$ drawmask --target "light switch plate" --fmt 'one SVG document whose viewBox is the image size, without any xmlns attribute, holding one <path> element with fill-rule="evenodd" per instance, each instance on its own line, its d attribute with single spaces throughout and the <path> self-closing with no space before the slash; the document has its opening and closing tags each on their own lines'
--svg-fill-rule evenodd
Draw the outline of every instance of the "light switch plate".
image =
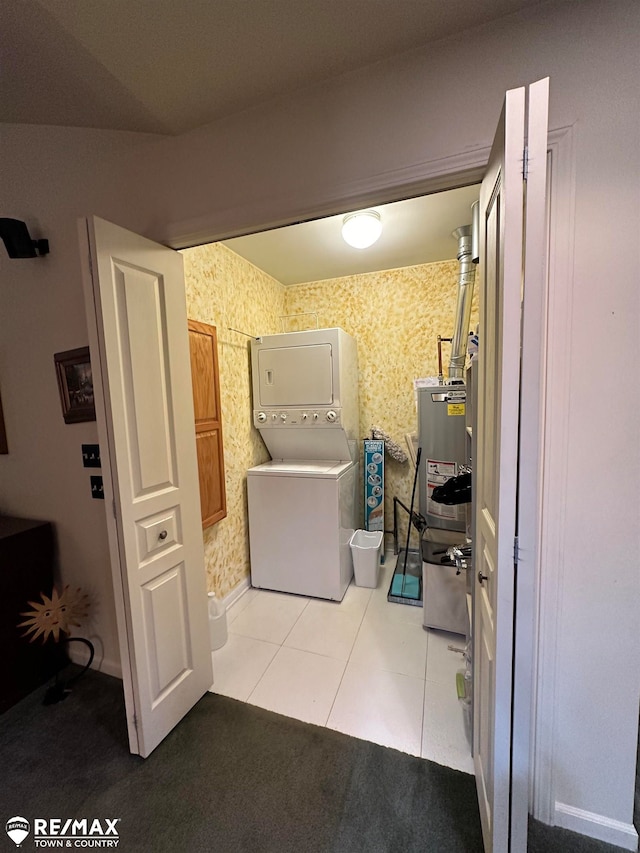
<svg viewBox="0 0 640 853">
<path fill-rule="evenodd" d="M 90 476 L 91 488 L 91 495 L 93 499 L 104 499 L 104 495 L 103 480 L 102 476 Z"/>
<path fill-rule="evenodd" d="M 83 466 L 86 468 L 101 468 L 100 449 L 98 444 L 82 444 L 82 450 Z"/>
</svg>

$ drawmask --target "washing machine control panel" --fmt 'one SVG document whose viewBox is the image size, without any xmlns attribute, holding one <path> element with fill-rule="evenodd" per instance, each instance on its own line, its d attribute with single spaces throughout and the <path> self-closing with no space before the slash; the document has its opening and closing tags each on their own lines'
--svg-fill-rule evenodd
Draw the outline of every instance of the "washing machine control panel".
<svg viewBox="0 0 640 853">
<path fill-rule="evenodd" d="M 341 408 L 325 409 L 288 409 L 272 409 L 254 410 L 254 424 L 257 428 L 274 427 L 341 427 Z"/>
</svg>

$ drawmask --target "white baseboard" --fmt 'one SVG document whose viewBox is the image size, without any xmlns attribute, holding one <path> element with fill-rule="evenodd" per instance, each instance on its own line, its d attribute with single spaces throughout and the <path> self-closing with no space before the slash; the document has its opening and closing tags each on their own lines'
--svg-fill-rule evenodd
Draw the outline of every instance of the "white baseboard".
<svg viewBox="0 0 640 853">
<path fill-rule="evenodd" d="M 224 605 L 227 610 L 240 598 L 251 588 L 250 578 L 246 577 L 232 590 L 224 597 L 223 602 Z"/>
<path fill-rule="evenodd" d="M 91 668 L 122 680 L 122 671 L 119 661 L 113 661 L 106 658 L 99 658 L 96 653 Z M 80 666 L 84 666 L 87 661 L 87 652 L 85 648 L 78 648 L 70 644 L 68 648 L 69 657 L 72 662 Z"/>
<path fill-rule="evenodd" d="M 601 841 L 616 845 L 627 850 L 634 851 L 638 850 L 638 834 L 633 824 L 619 821 L 601 815 L 576 808 L 560 802 L 555 802 L 555 825 Z"/>
</svg>

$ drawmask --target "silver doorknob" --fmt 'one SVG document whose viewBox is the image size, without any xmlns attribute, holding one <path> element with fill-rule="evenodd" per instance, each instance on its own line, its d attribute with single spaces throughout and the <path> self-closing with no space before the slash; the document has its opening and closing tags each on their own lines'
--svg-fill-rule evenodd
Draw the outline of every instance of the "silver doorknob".
<svg viewBox="0 0 640 853">
<path fill-rule="evenodd" d="M 478 582 L 482 585 L 484 581 L 488 580 L 488 576 L 485 575 L 484 576 L 480 570 L 478 573 Z"/>
<path fill-rule="evenodd" d="M 162 540 L 166 539 L 168 535 L 168 533 L 166 530 L 162 530 L 159 535 L 159 539 Z"/>
</svg>

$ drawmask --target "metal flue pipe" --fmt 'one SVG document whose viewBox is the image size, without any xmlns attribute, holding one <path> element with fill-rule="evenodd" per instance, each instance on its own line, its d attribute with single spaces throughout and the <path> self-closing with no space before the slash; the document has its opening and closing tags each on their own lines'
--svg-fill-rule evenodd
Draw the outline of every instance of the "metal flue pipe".
<svg viewBox="0 0 640 853">
<path fill-rule="evenodd" d="M 474 283 L 475 279 L 475 267 L 472 257 L 472 225 L 467 225 L 457 228 L 451 235 L 458 240 L 458 249 L 457 258 L 460 264 L 458 283 L 458 295 L 448 374 L 449 382 L 464 382 L 465 363 Z"/>
</svg>

